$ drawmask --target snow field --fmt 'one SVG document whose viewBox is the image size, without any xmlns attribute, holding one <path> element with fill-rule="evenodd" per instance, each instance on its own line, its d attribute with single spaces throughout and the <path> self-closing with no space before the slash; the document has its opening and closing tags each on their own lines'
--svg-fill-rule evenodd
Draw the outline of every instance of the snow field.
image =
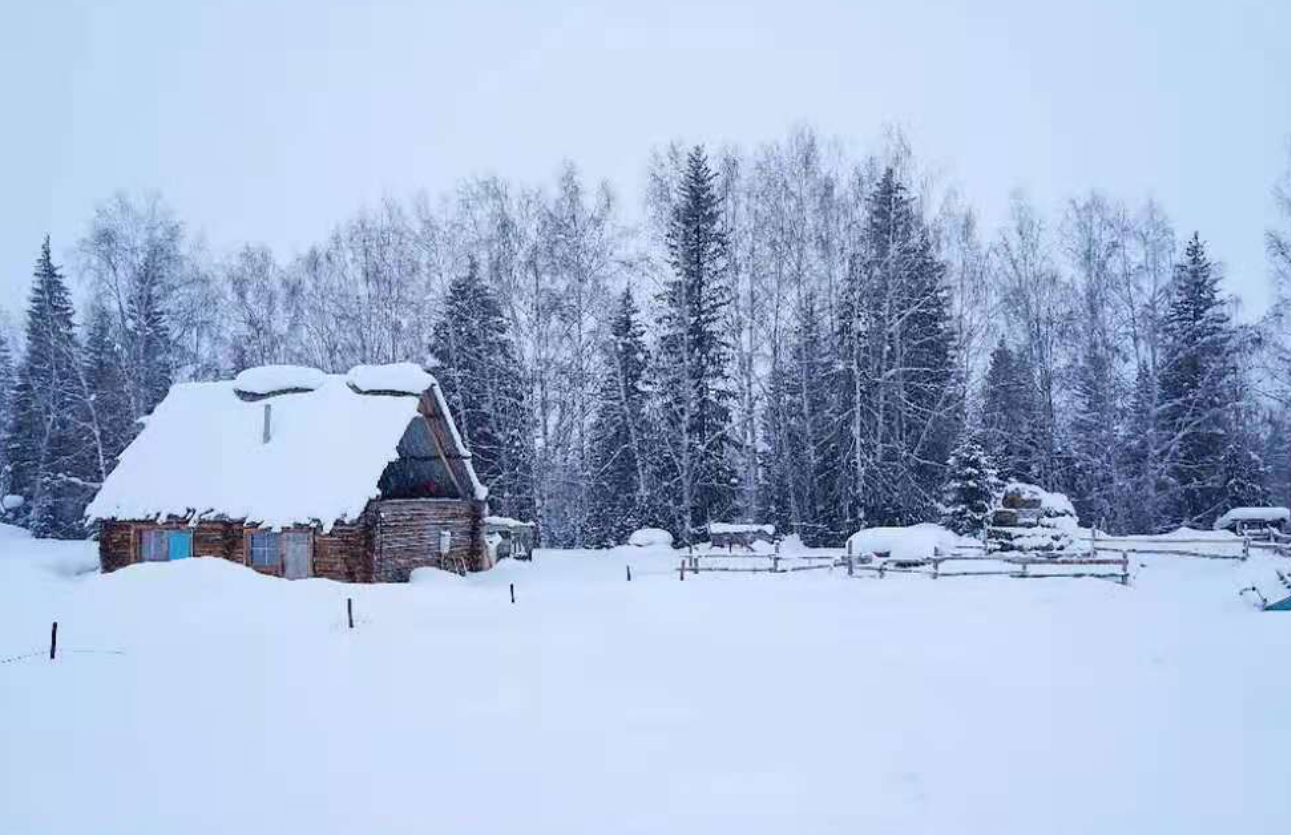
<svg viewBox="0 0 1291 835">
<path fill-rule="evenodd" d="M 93 575 L 92 544 L 35 542 L 0 528 L 0 658 L 46 646 L 50 620 L 59 619 L 62 657 L 0 664 L 0 832 L 13 833 L 112 832 L 660 832 L 1266 832 L 1288 819 L 1285 752 L 1291 749 L 1291 619 L 1253 611 L 1235 596 L 1235 563 L 1145 557 L 1130 589 L 1107 582 L 976 578 L 937 581 L 906 575 L 863 581 L 824 571 L 790 575 L 676 575 L 677 551 L 624 547 L 607 552 L 538 552 L 533 564 L 510 562 L 469 578 L 423 576 L 408 586 L 351 586 L 320 580 L 283 582 L 208 558 Z M 345 598 L 354 598 L 357 629 L 345 627 Z M 125 655 L 77 654 L 76 648 L 121 650 Z"/>
</svg>

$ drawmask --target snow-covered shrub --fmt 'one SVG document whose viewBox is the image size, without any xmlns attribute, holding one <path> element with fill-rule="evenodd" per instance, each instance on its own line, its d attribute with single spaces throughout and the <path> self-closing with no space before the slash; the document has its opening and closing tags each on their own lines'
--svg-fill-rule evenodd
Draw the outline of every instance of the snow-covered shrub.
<svg viewBox="0 0 1291 835">
<path fill-rule="evenodd" d="M 628 539 L 628 544 L 637 547 L 671 547 L 673 543 L 673 536 L 668 531 L 657 528 L 642 528 L 632 533 Z"/>
</svg>

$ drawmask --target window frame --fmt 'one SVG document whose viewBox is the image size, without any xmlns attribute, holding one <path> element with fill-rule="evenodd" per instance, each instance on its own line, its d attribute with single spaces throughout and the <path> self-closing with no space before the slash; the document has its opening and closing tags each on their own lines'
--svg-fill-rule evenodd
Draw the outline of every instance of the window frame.
<svg viewBox="0 0 1291 835">
<path fill-rule="evenodd" d="M 288 541 L 290 537 L 304 537 L 308 558 L 308 570 L 307 577 L 313 577 L 315 549 L 314 532 L 312 528 L 289 528 L 275 531 L 266 529 L 249 528 L 244 531 L 244 564 L 258 571 L 279 576 L 285 576 Z M 257 548 L 256 543 L 257 537 L 268 538 L 274 543 L 273 552 L 274 561 L 272 564 L 260 563 L 256 561 Z M 265 549 L 260 547 L 259 551 L 263 553 Z"/>
</svg>

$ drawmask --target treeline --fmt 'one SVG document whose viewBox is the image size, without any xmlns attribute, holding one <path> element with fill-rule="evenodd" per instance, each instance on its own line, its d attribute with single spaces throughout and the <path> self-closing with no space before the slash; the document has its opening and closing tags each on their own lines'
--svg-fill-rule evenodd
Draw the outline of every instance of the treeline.
<svg viewBox="0 0 1291 835">
<path fill-rule="evenodd" d="M 608 185 L 590 188 L 569 164 L 550 188 L 526 188 L 496 177 L 470 180 L 439 200 L 388 201 L 343 223 L 325 240 L 284 264 L 262 245 L 213 259 L 159 198 L 114 197 L 99 208 L 73 250 L 71 267 L 89 299 L 79 312 L 47 242 L 38 257 L 22 351 L 0 342 L 0 418 L 5 429 L 0 488 L 14 518 L 42 536 L 84 536 L 80 511 L 173 381 L 222 378 L 254 365 L 294 362 L 341 373 L 357 363 L 438 360 L 438 373 L 499 512 L 536 520 L 547 546 L 591 546 L 619 542 L 634 528 L 652 523 L 691 539 L 710 521 L 767 521 L 812 543 L 836 543 L 860 526 L 944 519 L 965 530 L 980 522 L 984 497 L 1003 479 L 1023 479 L 1069 494 L 1084 521 L 1122 532 L 1207 524 L 1230 505 L 1289 501 L 1285 317 L 1291 308 L 1291 229 L 1269 231 L 1268 250 L 1279 301 L 1259 325 L 1238 325 L 1203 233 L 1180 237 L 1159 205 L 1128 206 L 1095 192 L 1072 199 L 1051 219 L 1017 195 L 1003 228 L 985 233 L 964 201 L 923 175 L 902 141 L 858 160 L 804 128 L 750 153 L 671 146 L 652 154 L 640 223 L 630 225 Z M 1291 209 L 1285 184 L 1277 193 L 1289 228 Z"/>
</svg>

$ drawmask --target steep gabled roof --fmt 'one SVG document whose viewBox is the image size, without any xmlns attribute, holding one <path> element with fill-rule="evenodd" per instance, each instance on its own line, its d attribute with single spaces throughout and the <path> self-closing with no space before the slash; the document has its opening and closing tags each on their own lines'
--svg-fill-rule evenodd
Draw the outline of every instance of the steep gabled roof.
<svg viewBox="0 0 1291 835">
<path fill-rule="evenodd" d="M 413 419 L 428 419 L 447 431 L 439 433 L 448 462 L 468 495 L 483 501 L 488 491 L 478 480 L 435 378 L 412 363 L 393 366 L 360 366 L 347 375 L 327 375 L 307 369 L 255 369 L 232 381 L 177 384 L 157 407 L 85 512 L 88 519 L 216 518 L 241 519 L 272 528 L 315 522 L 329 528 L 336 521 L 353 521 L 378 494 L 378 483 L 387 465 L 398 457 L 398 445 Z M 270 439 L 263 439 L 266 406 L 270 407 Z"/>
</svg>

